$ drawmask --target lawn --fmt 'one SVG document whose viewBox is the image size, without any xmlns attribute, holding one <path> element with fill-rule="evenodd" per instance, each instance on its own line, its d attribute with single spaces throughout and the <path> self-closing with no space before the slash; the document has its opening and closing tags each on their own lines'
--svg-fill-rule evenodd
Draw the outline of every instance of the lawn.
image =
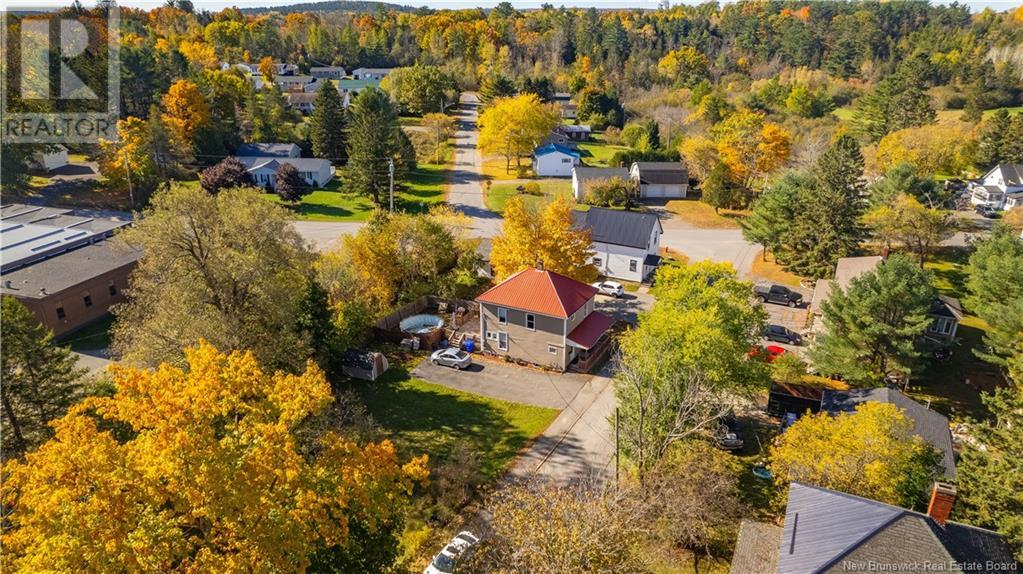
<svg viewBox="0 0 1023 574">
<path fill-rule="evenodd" d="M 563 196 L 572 197 L 572 190 L 571 181 L 558 179 L 543 179 L 532 183 L 539 184 L 541 195 L 536 195 L 520 192 L 518 188 L 529 184 L 513 183 L 493 183 L 486 194 L 485 201 L 487 208 L 495 212 L 501 213 L 510 199 L 517 195 L 522 195 L 528 207 L 537 207 L 551 198 L 557 196 Z"/>
<path fill-rule="evenodd" d="M 769 250 L 765 260 L 762 249 L 757 254 L 752 263 L 750 274 L 756 278 L 784 285 L 792 286 L 796 286 L 800 285 L 801 277 L 787 271 L 776 262 L 773 255 Z"/>
<path fill-rule="evenodd" d="M 92 351 L 109 348 L 111 341 L 111 335 L 110 331 L 114 323 L 114 316 L 108 313 L 105 317 L 85 327 L 70 334 L 58 341 L 59 344 L 69 346 L 74 351 L 80 352 L 85 351 Z"/>
<path fill-rule="evenodd" d="M 508 402 L 463 392 L 410 377 L 401 367 L 393 367 L 384 376 L 372 383 L 357 383 L 355 388 L 369 411 L 388 433 L 404 457 L 427 453 L 432 461 L 444 460 L 458 441 L 468 441 L 481 456 L 481 470 L 489 479 L 498 476 L 524 447 L 547 428 L 558 414 L 557 410 Z"/>
<path fill-rule="evenodd" d="M 940 110 L 936 112 L 938 122 L 958 121 L 962 115 L 963 110 Z M 832 114 L 841 121 L 847 122 L 852 120 L 854 113 L 854 106 L 846 106 L 832 110 Z M 1011 107 L 986 110 L 983 113 L 983 118 L 987 119 L 1000 109 L 1005 109 L 1011 114 L 1023 112 L 1023 106 L 1018 107 Z"/>
<path fill-rule="evenodd" d="M 671 200 L 666 204 L 666 208 L 677 216 L 681 220 L 695 227 L 705 229 L 734 229 L 739 228 L 738 219 L 746 214 L 744 212 L 725 210 L 715 211 L 713 207 L 706 203 L 695 199 Z"/>
<path fill-rule="evenodd" d="M 482 159 L 481 174 L 486 178 L 495 181 L 534 178 L 531 165 L 531 158 L 527 157 L 520 158 L 519 166 L 524 169 L 521 178 L 518 171 L 514 157 L 511 162 L 510 168 L 506 169 L 506 161 L 504 157 L 498 156 L 489 156 Z"/>
<path fill-rule="evenodd" d="M 609 164 L 610 159 L 616 152 L 629 150 L 628 146 L 615 145 L 606 143 L 603 138 L 603 134 L 595 134 L 590 142 L 582 142 L 577 145 L 582 155 L 582 160 L 587 166 L 600 167 L 618 167 Z"/>
<path fill-rule="evenodd" d="M 298 219 L 318 221 L 363 221 L 368 220 L 375 207 L 370 197 L 344 191 L 340 180 L 336 178 L 324 188 L 317 189 L 303 198 L 297 206 L 285 205 L 275 193 L 263 193 L 264 198 L 286 206 Z M 421 163 L 411 176 L 407 189 L 395 192 L 395 209 L 417 213 L 425 211 L 437 204 L 443 203 L 447 166 Z M 382 197 L 383 204 L 387 205 L 388 197 Z"/>
</svg>

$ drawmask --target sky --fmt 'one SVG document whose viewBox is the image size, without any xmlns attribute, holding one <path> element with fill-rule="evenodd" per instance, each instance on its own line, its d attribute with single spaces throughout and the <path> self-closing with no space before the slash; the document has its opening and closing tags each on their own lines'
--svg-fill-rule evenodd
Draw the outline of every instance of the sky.
<svg viewBox="0 0 1023 574">
<path fill-rule="evenodd" d="M 577 7 L 618 8 L 633 8 L 656 9 L 660 0 L 510 0 L 515 7 L 523 9 L 538 8 L 546 2 L 556 6 Z M 242 8 L 255 7 L 278 6 L 315 0 L 192 0 L 196 7 L 215 11 L 231 6 Z M 414 6 L 426 6 L 438 9 L 458 9 L 472 7 L 492 7 L 498 4 L 501 0 L 385 0 L 392 3 Z M 60 7 L 70 4 L 70 0 L 0 0 L 0 6 L 12 8 L 49 7 Z M 1020 1 L 998 0 L 968 0 L 964 2 L 975 11 L 988 7 L 1000 11 L 1020 6 Z M 165 4 L 163 0 L 119 0 L 119 5 L 143 8 L 151 8 Z M 698 4 L 703 0 L 685 0 L 681 3 Z M 84 5 L 93 4 L 91 0 L 81 0 Z M 679 0 L 673 0 L 671 4 L 677 4 Z"/>
</svg>

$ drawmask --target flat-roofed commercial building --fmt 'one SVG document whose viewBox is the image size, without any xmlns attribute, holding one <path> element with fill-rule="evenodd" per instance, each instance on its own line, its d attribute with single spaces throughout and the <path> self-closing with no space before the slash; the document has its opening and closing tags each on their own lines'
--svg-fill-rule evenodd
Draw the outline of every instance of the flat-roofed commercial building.
<svg viewBox="0 0 1023 574">
<path fill-rule="evenodd" d="M 130 273 L 136 265 L 141 253 L 113 243 L 110 239 L 117 229 L 130 225 L 131 221 L 75 215 L 71 210 L 18 204 L 0 205 L 0 293 L 16 297 L 58 336 L 65 335 L 105 316 L 112 304 L 122 301 Z"/>
</svg>

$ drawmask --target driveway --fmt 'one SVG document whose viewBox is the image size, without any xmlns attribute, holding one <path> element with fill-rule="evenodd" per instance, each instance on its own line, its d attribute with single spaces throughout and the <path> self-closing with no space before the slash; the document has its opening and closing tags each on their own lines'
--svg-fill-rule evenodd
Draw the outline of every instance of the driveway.
<svg viewBox="0 0 1023 574">
<path fill-rule="evenodd" d="M 500 233 L 501 219 L 499 214 L 486 209 L 481 184 L 482 178 L 481 174 L 482 162 L 477 146 L 478 132 L 476 123 L 478 114 L 478 99 L 476 93 L 462 93 L 460 97 L 460 106 L 456 116 L 457 122 L 456 131 L 454 135 L 455 145 L 453 169 L 449 173 L 449 187 L 447 200 L 450 205 L 472 219 L 474 235 L 485 238 L 494 237 Z"/>
<path fill-rule="evenodd" d="M 653 305 L 654 297 L 647 292 L 640 292 L 626 292 L 620 299 L 600 294 L 596 295 L 596 309 L 617 319 L 626 321 L 633 325 L 637 323 L 638 314 L 649 310 Z"/>
<path fill-rule="evenodd" d="M 292 224 L 299 234 L 318 251 L 327 251 L 338 244 L 341 236 L 355 234 L 366 222 L 338 222 L 294 220 Z"/>
<path fill-rule="evenodd" d="M 561 374 L 487 360 L 474 363 L 470 369 L 460 371 L 444 366 L 433 365 L 427 357 L 412 371 L 412 375 L 430 382 L 463 391 L 512 402 L 557 409 L 565 409 L 592 377 L 588 375 L 569 373 Z"/>
<path fill-rule="evenodd" d="M 602 482 L 614 476 L 614 447 L 613 430 L 609 420 L 616 407 L 611 379 L 597 376 L 584 385 L 569 405 L 548 428 L 516 462 L 510 473 L 512 477 L 523 478 L 534 474 L 548 477 L 562 484 L 582 480 L 596 480 Z"/>
<path fill-rule="evenodd" d="M 808 325 L 809 311 L 809 306 L 790 308 L 786 306 L 773 304 L 765 304 L 764 307 L 768 314 L 768 324 L 781 325 L 805 336 Z M 801 357 L 805 354 L 807 342 L 804 338 L 804 346 L 799 346 L 764 340 L 762 344 L 779 346 Z M 809 301 L 809 295 L 805 295 L 804 301 Z"/>
</svg>

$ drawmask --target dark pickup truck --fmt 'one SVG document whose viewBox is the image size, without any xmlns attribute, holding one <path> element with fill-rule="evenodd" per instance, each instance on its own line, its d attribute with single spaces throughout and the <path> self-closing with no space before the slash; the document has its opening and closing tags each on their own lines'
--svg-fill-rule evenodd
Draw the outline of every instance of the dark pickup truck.
<svg viewBox="0 0 1023 574">
<path fill-rule="evenodd" d="M 770 285 L 755 285 L 754 290 L 757 297 L 764 303 L 772 303 L 796 307 L 800 305 L 802 301 L 802 294 L 780 285 L 772 284 Z"/>
</svg>

